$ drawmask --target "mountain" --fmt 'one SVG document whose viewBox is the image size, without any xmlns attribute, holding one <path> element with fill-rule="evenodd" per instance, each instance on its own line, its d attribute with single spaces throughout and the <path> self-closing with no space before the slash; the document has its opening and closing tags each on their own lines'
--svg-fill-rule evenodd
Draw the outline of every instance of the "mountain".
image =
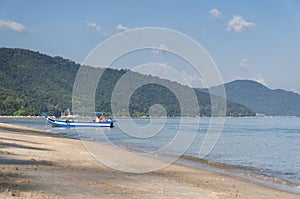
<svg viewBox="0 0 300 199">
<path fill-rule="evenodd" d="M 226 91 L 227 99 L 237 103 L 242 104 L 248 107 L 255 112 L 263 114 L 269 116 L 300 116 L 300 95 L 296 93 L 290 91 L 286 91 L 281 89 L 277 89 L 273 90 L 255 81 L 249 80 L 237 80 L 224 84 L 224 86 Z"/>
<path fill-rule="evenodd" d="M 40 114 L 42 110 L 56 110 L 65 108 L 65 106 L 70 107 L 72 86 L 73 86 L 74 78 L 80 66 L 72 61 L 64 59 L 60 57 L 52 57 L 28 50 L 20 49 L 0 48 L 0 114 L 1 115 L 17 115 Z"/>
<path fill-rule="evenodd" d="M 210 104 L 210 96 L 206 93 L 163 79 L 126 70 L 107 69 L 85 66 L 81 66 L 70 60 L 59 57 L 52 57 L 41 53 L 23 49 L 0 48 L 0 115 L 40 115 L 42 111 L 46 111 L 50 114 L 57 115 L 65 109 L 71 108 L 72 102 L 72 92 L 77 72 L 82 69 L 92 76 L 96 76 L 103 72 L 103 74 L 98 84 L 95 95 L 95 100 L 96 110 L 100 110 L 109 115 L 111 114 L 111 96 L 117 82 L 122 77 L 129 74 L 133 82 L 140 82 L 146 80 L 149 82 L 161 82 L 158 84 L 147 84 L 135 90 L 130 98 L 129 105 L 129 112 L 131 116 L 141 116 L 148 115 L 149 109 L 156 104 L 161 104 L 165 109 L 168 117 L 184 115 L 187 116 L 195 116 L 194 109 L 195 108 L 191 107 L 183 113 L 181 113 L 179 101 L 169 88 L 173 88 L 183 94 L 187 92 L 194 91 L 196 94 L 200 109 L 200 113 L 195 114 L 202 116 L 210 116 L 211 105 Z M 242 105 L 227 100 L 227 116 L 247 116 L 256 114 L 248 108 Z M 121 110 L 114 116 L 128 116 L 126 112 Z M 123 95 L 125 91 L 119 90 L 119 94 Z M 89 80 L 91 77 L 87 76 L 85 80 Z M 189 95 L 185 98 L 189 101 Z M 167 87 L 162 85 L 168 85 Z"/>
</svg>

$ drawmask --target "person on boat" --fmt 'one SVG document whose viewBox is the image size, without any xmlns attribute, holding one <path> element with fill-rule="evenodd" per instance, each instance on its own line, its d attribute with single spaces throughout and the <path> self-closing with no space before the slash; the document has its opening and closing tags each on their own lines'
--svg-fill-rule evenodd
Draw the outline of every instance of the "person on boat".
<svg viewBox="0 0 300 199">
<path fill-rule="evenodd" d="M 101 122 L 105 122 L 106 120 L 106 118 L 102 115 L 98 117 L 100 123 Z"/>
</svg>

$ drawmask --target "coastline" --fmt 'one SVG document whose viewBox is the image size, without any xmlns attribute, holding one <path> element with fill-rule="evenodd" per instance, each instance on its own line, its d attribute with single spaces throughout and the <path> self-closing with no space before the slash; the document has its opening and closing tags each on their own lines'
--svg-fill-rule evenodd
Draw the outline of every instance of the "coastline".
<svg viewBox="0 0 300 199">
<path fill-rule="evenodd" d="M 252 183 L 254 183 L 272 188 L 297 194 L 300 194 L 300 185 L 289 181 L 272 176 L 269 176 L 265 174 L 257 172 L 258 169 L 246 167 L 247 166 L 234 165 L 225 163 L 215 162 L 208 160 L 185 155 L 184 154 L 181 158 L 176 161 L 176 163 L 182 165 L 198 169 L 202 169 L 222 174 L 245 181 Z"/>
<path fill-rule="evenodd" d="M 119 172 L 111 169 L 96 161 L 86 150 L 83 146 L 80 140 L 73 139 L 59 136 L 39 130 L 26 127 L 0 123 L 0 194 L 0 198 L 100 198 L 209 198 L 283 198 L 287 199 L 292 198 L 299 198 L 299 195 L 287 192 L 216 172 L 198 168 L 194 168 L 178 164 L 173 164 L 163 169 L 154 172 L 142 174 L 135 174 Z M 114 148 L 110 148 L 111 152 L 113 153 Z"/>
<path fill-rule="evenodd" d="M 188 119 L 193 118 L 204 118 L 209 119 L 213 117 L 205 116 L 189 117 L 189 116 L 171 117 L 163 117 L 153 116 L 155 117 L 143 116 L 135 117 L 129 116 L 131 117 L 123 116 L 119 116 L 121 117 L 117 117 L 117 119 L 132 119 L 130 118 L 139 119 L 153 119 L 170 118 L 184 118 Z M 230 116 L 218 117 L 221 118 L 229 119 L 234 118 L 270 118 L 296 118 L 300 117 L 300 116 L 285 116 L 276 115 L 272 116 L 239 116 L 233 117 L 235 116 Z M 0 115 L 0 118 L 46 118 L 43 116 L 16 116 L 10 115 L 8 116 L 4 115 Z"/>
</svg>

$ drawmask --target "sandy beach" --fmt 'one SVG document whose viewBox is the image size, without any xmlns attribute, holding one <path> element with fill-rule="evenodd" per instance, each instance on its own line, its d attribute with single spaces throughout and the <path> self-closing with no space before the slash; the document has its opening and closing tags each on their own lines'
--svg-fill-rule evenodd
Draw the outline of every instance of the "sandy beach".
<svg viewBox="0 0 300 199">
<path fill-rule="evenodd" d="M 250 199 L 263 198 L 282 198 L 289 199 L 300 198 L 299 195 L 294 194 L 238 179 L 214 172 L 192 168 L 176 164 L 173 164 L 163 169 L 157 171 L 144 174 L 136 174 L 120 172 L 107 167 L 103 165 L 94 159 L 83 146 L 80 140 L 61 137 L 45 132 L 34 129 L 12 125 L 0 123 L 0 198 L 201 198 L 205 199 L 214 198 L 226 199 L 235 198 L 246 198 Z M 113 148 L 109 149 L 105 148 L 106 153 L 114 153 Z M 135 157 L 137 161 L 141 157 Z M 153 159 L 149 161 L 157 161 Z"/>
</svg>

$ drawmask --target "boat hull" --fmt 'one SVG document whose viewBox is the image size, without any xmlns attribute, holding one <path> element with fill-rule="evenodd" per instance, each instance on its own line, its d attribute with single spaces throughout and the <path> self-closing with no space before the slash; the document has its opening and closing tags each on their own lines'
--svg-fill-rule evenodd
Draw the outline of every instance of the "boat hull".
<svg viewBox="0 0 300 199">
<path fill-rule="evenodd" d="M 111 128 L 114 127 L 113 122 L 114 124 L 114 120 L 108 120 L 104 122 L 75 122 L 67 120 L 58 120 L 52 119 L 48 117 L 47 118 L 47 122 L 53 126 L 58 127 L 74 128 L 79 127 L 87 127 L 94 128 L 103 127 L 107 127 Z"/>
</svg>

